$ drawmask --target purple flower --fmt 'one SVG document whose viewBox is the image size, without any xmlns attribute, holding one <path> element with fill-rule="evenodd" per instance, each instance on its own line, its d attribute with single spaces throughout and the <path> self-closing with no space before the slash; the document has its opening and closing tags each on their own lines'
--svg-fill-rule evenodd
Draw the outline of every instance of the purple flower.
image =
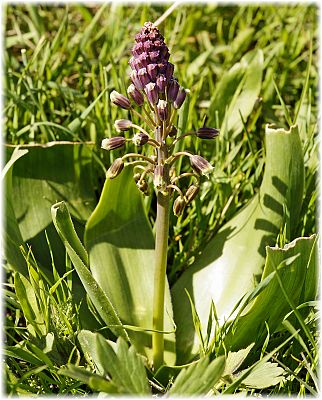
<svg viewBox="0 0 322 400">
<path fill-rule="evenodd" d="M 116 105 L 124 109 L 129 109 L 131 108 L 131 104 L 129 99 L 123 95 L 114 90 L 114 91 L 111 92 L 110 97 L 111 102 Z"/>
<path fill-rule="evenodd" d="M 203 128 L 199 128 L 196 133 L 197 137 L 203 139 L 212 139 L 218 136 L 219 134 L 219 130 L 214 128 L 206 127 L 201 127 Z"/>
<path fill-rule="evenodd" d="M 132 98 L 138 106 L 142 106 L 142 105 L 144 102 L 144 98 L 141 92 L 136 88 L 134 84 L 132 84 L 128 87 L 127 92 Z"/>
<path fill-rule="evenodd" d="M 102 148 L 106 150 L 113 150 L 117 148 L 123 147 L 126 141 L 127 140 L 123 137 L 121 137 L 115 136 L 117 137 L 107 138 L 102 140 L 101 147 Z"/>
<path fill-rule="evenodd" d="M 190 157 L 190 161 L 192 166 L 196 171 L 196 172 L 200 174 L 208 177 L 209 173 L 211 173 L 213 169 L 213 167 L 207 160 L 202 157 L 198 155 L 193 155 Z"/>
<path fill-rule="evenodd" d="M 155 83 L 150 82 L 150 83 L 147 84 L 144 89 L 150 103 L 152 104 L 156 104 L 158 101 L 158 92 L 157 87 Z"/>
</svg>

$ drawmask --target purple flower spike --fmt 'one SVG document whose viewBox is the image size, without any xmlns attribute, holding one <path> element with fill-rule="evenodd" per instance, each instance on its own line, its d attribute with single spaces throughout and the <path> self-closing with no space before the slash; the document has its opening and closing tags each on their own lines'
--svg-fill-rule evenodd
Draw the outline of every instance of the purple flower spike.
<svg viewBox="0 0 322 400">
<path fill-rule="evenodd" d="M 130 95 L 134 101 L 138 106 L 142 106 L 144 102 L 144 98 L 141 92 L 136 88 L 134 84 L 132 84 L 128 87 L 127 92 Z"/>
<path fill-rule="evenodd" d="M 151 104 L 156 104 L 158 101 L 158 92 L 157 87 L 155 83 L 148 83 L 145 87 L 145 91 L 147 95 L 148 99 Z"/>
</svg>

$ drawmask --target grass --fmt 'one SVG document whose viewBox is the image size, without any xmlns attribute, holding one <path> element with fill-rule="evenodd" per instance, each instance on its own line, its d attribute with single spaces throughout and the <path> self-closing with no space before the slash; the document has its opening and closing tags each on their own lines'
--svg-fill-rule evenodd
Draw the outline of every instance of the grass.
<svg viewBox="0 0 322 400">
<path fill-rule="evenodd" d="M 183 108 L 178 123 L 179 132 L 194 130 L 204 124 L 221 128 L 220 138 L 214 143 L 190 143 L 189 150 L 199 152 L 216 166 L 212 179 L 202 185 L 200 196 L 179 219 L 171 215 L 168 278 L 171 286 L 193 261 L 217 231 L 239 211 L 258 190 L 262 179 L 265 152 L 264 133 L 267 122 L 287 129 L 295 120 L 299 125 L 304 150 L 305 170 L 305 187 L 302 211 L 294 237 L 308 236 L 316 232 L 317 171 L 317 136 L 318 26 L 316 5 L 208 5 L 185 4 L 177 7 L 159 26 L 169 47 L 177 78 L 190 91 L 189 100 Z M 114 120 L 121 117 L 120 112 L 109 103 L 109 94 L 113 89 L 126 93 L 129 53 L 134 35 L 146 20 L 154 21 L 166 11 L 167 5 L 134 4 L 130 5 L 106 4 L 51 6 L 47 4 L 7 5 L 4 9 L 5 32 L 4 51 L 5 66 L 4 141 L 9 144 L 46 143 L 52 141 L 95 141 L 94 154 L 95 188 L 98 200 L 106 170 L 119 152 L 102 152 L 99 148 L 102 139 L 114 135 Z M 44 324 L 52 324 L 55 348 L 41 342 L 40 334 L 31 343 L 32 327 L 26 321 L 24 309 L 14 290 L 13 271 L 6 266 L 7 280 L 5 296 L 7 307 L 5 322 L 7 353 L 7 392 L 11 394 L 47 394 L 52 393 L 84 395 L 93 392 L 87 385 L 58 373 L 59 367 L 72 359 L 89 366 L 89 360 L 85 360 L 75 338 L 76 332 L 81 328 L 78 316 L 77 304 L 70 295 L 72 281 L 69 274 L 54 288 L 54 282 L 60 278 L 54 268 L 52 281 L 45 280 L 34 264 L 34 284 L 39 294 L 40 314 L 46 316 Z M 289 373 L 285 383 L 262 390 L 239 387 L 250 394 L 288 395 L 292 394 L 305 395 L 317 391 L 317 349 L 302 330 L 273 357 Z M 263 53 L 262 83 L 257 101 L 248 113 L 240 115 L 238 107 L 227 118 L 239 120 L 238 132 L 231 133 L 221 124 L 227 108 L 236 94 L 218 90 L 231 68 L 251 50 L 261 49 Z M 294 319 L 279 331 L 268 335 L 262 352 L 269 352 L 278 347 L 298 326 L 298 320 Z M 317 312 L 313 303 L 300 316 L 316 342 Z M 155 196 L 144 199 L 150 222 L 155 220 Z M 63 321 L 60 312 L 63 308 L 69 317 Z M 249 95 L 244 93 L 243 102 L 247 105 Z M 70 262 L 66 261 L 66 272 L 71 269 Z M 125 110 L 122 117 L 128 116 Z"/>
</svg>

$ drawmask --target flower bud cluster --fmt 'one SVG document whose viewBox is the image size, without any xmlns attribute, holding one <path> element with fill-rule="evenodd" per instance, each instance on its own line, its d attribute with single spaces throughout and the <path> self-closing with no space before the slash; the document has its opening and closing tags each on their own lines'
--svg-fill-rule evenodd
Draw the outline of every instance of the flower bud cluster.
<svg viewBox="0 0 322 400">
<path fill-rule="evenodd" d="M 187 205 L 193 201 L 199 192 L 199 180 L 204 176 L 208 177 L 213 168 L 209 162 L 199 155 L 195 155 L 185 152 L 171 153 L 176 142 L 188 135 L 194 135 L 201 139 L 213 139 L 219 135 L 219 131 L 213 128 L 203 127 L 192 133 L 187 133 L 177 137 L 178 133 L 176 126 L 177 113 L 186 99 L 189 91 L 180 86 L 174 75 L 174 65 L 169 61 L 170 53 L 162 35 L 154 24 L 147 21 L 135 38 L 135 44 L 131 50 L 132 56 L 129 62 L 131 69 L 130 78 L 131 82 L 127 89 L 127 97 L 115 90 L 110 93 L 110 101 L 117 106 L 140 118 L 145 123 L 145 129 L 128 119 L 117 119 L 114 124 L 116 131 L 120 133 L 132 130 L 139 130 L 130 138 L 116 136 L 102 141 L 102 148 L 106 150 L 114 150 L 122 147 L 128 142 L 140 147 L 145 145 L 152 146 L 153 154 L 148 156 L 136 153 L 130 153 L 119 158 L 114 161 L 107 172 L 107 178 L 112 179 L 119 175 L 123 169 L 125 158 L 136 158 L 140 161 L 134 161 L 129 163 L 139 163 L 144 172 L 135 173 L 134 178 L 138 189 L 148 196 L 148 175 L 156 191 L 168 196 L 176 191 L 180 194 L 173 202 L 173 211 L 176 216 L 181 215 Z M 188 155 L 193 172 L 185 173 L 177 176 L 172 165 L 180 155 Z M 198 181 L 189 186 L 185 193 L 175 184 L 184 176 L 190 176 Z M 135 108 L 139 106 L 139 111 Z"/>
</svg>

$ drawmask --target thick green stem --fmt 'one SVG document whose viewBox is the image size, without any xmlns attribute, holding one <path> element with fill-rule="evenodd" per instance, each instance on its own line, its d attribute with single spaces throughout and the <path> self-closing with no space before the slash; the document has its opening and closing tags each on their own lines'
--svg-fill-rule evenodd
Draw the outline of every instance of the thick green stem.
<svg viewBox="0 0 322 400">
<path fill-rule="evenodd" d="M 164 331 L 164 311 L 165 289 L 166 277 L 167 257 L 168 243 L 169 221 L 169 194 L 164 195 L 159 191 L 157 201 L 156 239 L 155 253 L 156 263 L 155 267 L 154 294 L 153 323 L 153 329 L 160 331 Z M 152 340 L 153 346 L 153 362 L 155 371 L 163 364 L 164 342 L 164 333 L 153 332 Z"/>
<path fill-rule="evenodd" d="M 157 195 L 157 207 L 156 230 L 155 257 L 155 268 L 154 291 L 153 316 L 153 329 L 159 331 L 164 331 L 164 314 L 165 292 L 166 277 L 167 257 L 168 246 L 169 224 L 169 205 L 170 197 L 169 193 L 164 193 L 160 190 Z M 153 359 L 154 370 L 156 371 L 164 362 L 164 334 L 159 332 L 153 332 L 152 337 Z M 158 150 L 158 163 L 163 164 L 168 155 L 166 144 L 163 144 Z M 169 168 L 166 164 L 164 167 L 164 179 L 166 186 L 169 184 Z"/>
</svg>

